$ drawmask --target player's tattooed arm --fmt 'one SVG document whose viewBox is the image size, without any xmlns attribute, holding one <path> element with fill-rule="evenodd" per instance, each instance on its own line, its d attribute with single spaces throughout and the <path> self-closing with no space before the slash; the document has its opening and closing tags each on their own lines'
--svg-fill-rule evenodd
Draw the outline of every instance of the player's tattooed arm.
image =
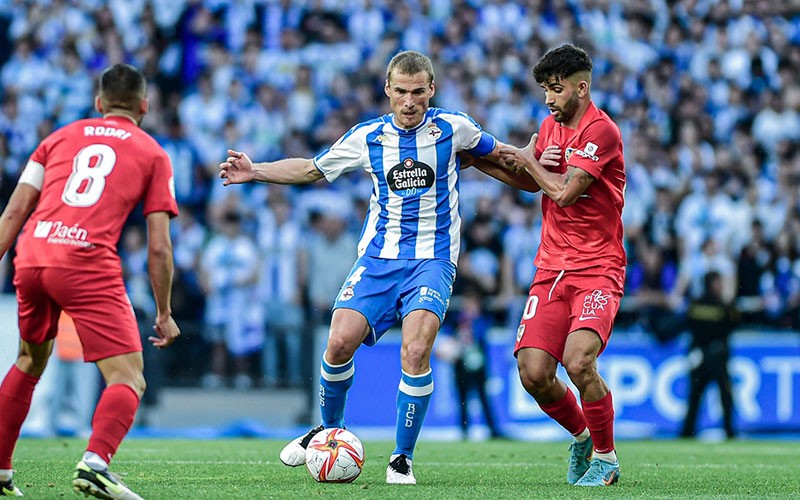
<svg viewBox="0 0 800 500">
<path fill-rule="evenodd" d="M 533 134 L 530 143 L 525 148 L 505 147 L 500 152 L 501 158 L 506 166 L 514 170 L 527 172 L 541 188 L 543 192 L 560 206 L 564 207 L 572 205 L 582 196 L 595 179 L 587 172 L 574 166 L 567 166 L 567 171 L 563 173 L 551 170 L 554 166 L 558 166 L 562 157 L 562 150 L 553 144 L 544 148 L 539 158 L 536 157 L 535 146 L 539 134 Z"/>
<path fill-rule="evenodd" d="M 562 206 L 567 206 L 572 204 L 580 198 L 588 196 L 584 193 L 594 181 L 594 177 L 586 171 L 574 166 L 568 166 L 564 176 L 564 190 L 562 194 Z"/>
</svg>

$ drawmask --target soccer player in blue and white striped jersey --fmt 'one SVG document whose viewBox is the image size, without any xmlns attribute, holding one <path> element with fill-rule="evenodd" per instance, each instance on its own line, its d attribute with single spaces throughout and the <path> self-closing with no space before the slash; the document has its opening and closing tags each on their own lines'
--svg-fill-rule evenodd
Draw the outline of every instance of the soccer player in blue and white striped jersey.
<svg viewBox="0 0 800 500">
<path fill-rule="evenodd" d="M 433 64 L 428 57 L 412 50 L 398 53 L 388 64 L 385 88 L 392 113 L 356 125 L 328 149 L 311 159 L 294 158 L 255 164 L 245 153 L 229 150 L 227 160 L 219 165 L 224 185 L 255 181 L 282 184 L 308 183 L 324 178 L 331 182 L 344 173 L 364 168 L 372 177 L 373 189 L 358 248 L 358 257 L 335 302 L 326 351 L 322 357 L 319 398 L 323 424 L 288 444 L 279 456 L 286 465 L 297 466 L 305 464 L 305 448 L 312 436 L 324 428 L 345 427 L 344 414 L 347 391 L 353 383 L 355 350 L 362 344 L 372 345 L 398 321 L 402 320 L 401 374 L 397 398 L 396 446 L 387 469 L 387 483 L 416 484 L 411 468 L 414 449 L 433 390 L 430 358 L 433 344 L 445 314 L 454 281 L 460 242 L 459 177 L 464 157 L 486 173 L 515 186 L 533 191 L 539 189 L 529 176 L 515 174 L 501 166 L 498 141 L 465 114 L 428 106 L 435 92 Z"/>
</svg>

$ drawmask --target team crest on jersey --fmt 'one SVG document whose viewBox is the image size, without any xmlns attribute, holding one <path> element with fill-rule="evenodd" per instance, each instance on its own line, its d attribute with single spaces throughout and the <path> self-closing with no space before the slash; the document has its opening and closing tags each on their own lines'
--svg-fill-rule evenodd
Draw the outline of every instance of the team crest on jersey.
<svg viewBox="0 0 800 500">
<path fill-rule="evenodd" d="M 428 136 L 432 138 L 434 141 L 438 140 L 442 133 L 442 130 L 436 125 L 432 123 L 431 123 L 426 127 L 428 128 L 427 132 Z"/>
<path fill-rule="evenodd" d="M 402 162 L 392 167 L 387 174 L 387 182 L 391 190 L 399 196 L 408 197 L 421 195 L 433 186 L 435 179 L 435 174 L 433 168 L 422 162 L 409 158 L 405 158 Z"/>
<path fill-rule="evenodd" d="M 347 301 L 351 299 L 355 296 L 354 289 L 353 285 L 348 285 L 350 286 L 345 287 L 342 291 L 339 298 L 340 301 Z"/>
<path fill-rule="evenodd" d="M 597 145 L 591 142 L 587 142 L 583 149 L 567 148 L 566 159 L 569 160 L 569 157 L 574 153 L 579 156 L 589 159 L 595 162 L 599 161 L 599 157 L 595 155 L 598 149 Z"/>
</svg>

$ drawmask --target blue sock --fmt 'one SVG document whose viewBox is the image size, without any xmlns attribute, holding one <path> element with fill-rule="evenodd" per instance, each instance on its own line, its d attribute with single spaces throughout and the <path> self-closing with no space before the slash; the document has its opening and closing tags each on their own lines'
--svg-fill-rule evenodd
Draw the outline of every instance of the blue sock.
<svg viewBox="0 0 800 500">
<path fill-rule="evenodd" d="M 338 365 L 329 364 L 325 359 L 325 355 L 323 352 L 321 367 L 319 400 L 323 426 L 327 428 L 337 427 L 344 428 L 344 412 L 347 396 L 347 392 L 352 385 L 354 373 L 354 359 L 352 358 L 344 364 Z"/>
<path fill-rule="evenodd" d="M 392 455 L 405 454 L 409 459 L 413 459 L 413 452 L 429 405 L 434 386 L 431 369 L 421 375 L 411 375 L 403 371 L 397 395 L 396 448 Z"/>
</svg>

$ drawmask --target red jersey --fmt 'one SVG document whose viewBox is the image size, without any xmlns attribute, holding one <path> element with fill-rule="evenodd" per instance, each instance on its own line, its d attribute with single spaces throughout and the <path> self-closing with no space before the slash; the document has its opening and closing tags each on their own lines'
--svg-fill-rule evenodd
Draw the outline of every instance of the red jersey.
<svg viewBox="0 0 800 500">
<path fill-rule="evenodd" d="M 563 208 L 545 195 L 542 200 L 543 222 L 541 244 L 534 262 L 538 268 L 549 270 L 578 270 L 600 266 L 599 273 L 613 273 L 617 278 L 621 278 L 620 272 L 626 266 L 626 256 L 623 244 L 623 228 L 621 216 L 624 202 L 625 176 L 622 139 L 619 129 L 606 113 L 591 103 L 577 128 L 571 129 L 555 121 L 551 115 L 544 119 L 541 125 L 536 145 L 536 157 L 539 158 L 546 147 L 556 145 L 563 151 L 562 164 L 548 170 L 565 173 L 568 165 L 582 169 L 596 179 L 574 205 Z"/>
<path fill-rule="evenodd" d="M 44 178 L 39 202 L 20 233 L 14 264 L 16 268 L 43 267 L 101 270 L 121 269 L 117 246 L 123 226 L 138 203 L 143 201 L 144 215 L 162 210 L 174 217 L 178 214 L 171 163 L 166 153 L 155 140 L 131 121 L 121 117 L 110 117 L 80 120 L 59 129 L 42 141 L 28 160 L 44 166 Z"/>
</svg>

